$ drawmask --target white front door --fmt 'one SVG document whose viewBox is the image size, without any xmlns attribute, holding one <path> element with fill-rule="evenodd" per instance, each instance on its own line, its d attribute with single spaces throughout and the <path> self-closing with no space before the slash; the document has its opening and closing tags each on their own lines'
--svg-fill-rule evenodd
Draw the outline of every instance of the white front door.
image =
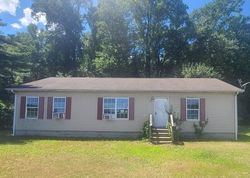
<svg viewBox="0 0 250 178">
<path fill-rule="evenodd" d="M 155 99 L 154 104 L 154 119 L 153 126 L 156 127 L 160 127 L 165 128 L 167 126 L 168 122 L 168 117 L 169 117 L 167 112 L 168 110 L 168 100 L 166 99 Z"/>
</svg>

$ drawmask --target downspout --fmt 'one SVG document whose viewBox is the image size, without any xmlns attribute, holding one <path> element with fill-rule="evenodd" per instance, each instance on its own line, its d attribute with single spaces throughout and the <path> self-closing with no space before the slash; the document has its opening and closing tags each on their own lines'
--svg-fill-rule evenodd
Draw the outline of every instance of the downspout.
<svg viewBox="0 0 250 178">
<path fill-rule="evenodd" d="M 239 93 L 240 92 L 236 92 L 235 97 L 235 140 L 238 140 L 238 114 L 237 101 L 237 97 Z"/>
<path fill-rule="evenodd" d="M 13 116 L 13 130 L 12 135 L 15 136 L 16 135 L 15 130 L 16 132 L 16 110 L 17 106 L 16 108 L 17 101 L 17 97 L 13 90 L 10 91 L 15 94 L 14 101 Z"/>
</svg>

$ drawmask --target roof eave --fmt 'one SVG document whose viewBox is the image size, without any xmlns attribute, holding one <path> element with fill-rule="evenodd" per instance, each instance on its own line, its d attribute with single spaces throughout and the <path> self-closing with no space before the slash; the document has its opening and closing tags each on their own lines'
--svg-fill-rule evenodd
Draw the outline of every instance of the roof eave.
<svg viewBox="0 0 250 178">
<path fill-rule="evenodd" d="M 245 91 L 241 89 L 235 90 L 114 90 L 104 90 L 86 89 L 38 89 L 20 88 L 7 88 L 5 89 L 14 92 L 163 92 L 180 93 L 190 93 L 197 92 L 214 93 L 233 93 L 237 92 L 242 93 Z"/>
</svg>

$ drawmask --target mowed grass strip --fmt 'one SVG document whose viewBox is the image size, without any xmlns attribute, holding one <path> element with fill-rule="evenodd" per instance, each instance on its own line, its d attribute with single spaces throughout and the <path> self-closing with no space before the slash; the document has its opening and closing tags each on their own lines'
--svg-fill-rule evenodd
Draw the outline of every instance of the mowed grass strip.
<svg viewBox="0 0 250 178">
<path fill-rule="evenodd" d="M 192 141 L 184 142 L 184 145 L 153 145 L 143 140 L 88 140 L 66 139 L 43 138 L 21 137 L 12 137 L 2 133 L 0 136 L 0 177 L 250 177 L 250 127 L 243 127 L 241 136 L 239 141 Z"/>
</svg>

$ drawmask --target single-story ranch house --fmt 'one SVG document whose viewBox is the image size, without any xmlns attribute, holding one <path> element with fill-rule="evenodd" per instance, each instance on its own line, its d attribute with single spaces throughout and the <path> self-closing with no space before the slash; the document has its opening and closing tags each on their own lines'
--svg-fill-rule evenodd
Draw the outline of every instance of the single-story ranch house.
<svg viewBox="0 0 250 178">
<path fill-rule="evenodd" d="M 15 104 L 13 130 L 13 135 L 24 135 L 86 137 L 114 137 L 118 138 L 131 137 L 137 137 L 141 134 L 144 122 L 148 120 L 151 113 L 153 117 L 153 127 L 158 128 L 166 128 L 169 119 L 168 114 L 170 110 L 183 121 L 181 128 L 182 136 L 191 136 L 194 132 L 193 123 L 209 119 L 204 131 L 204 136 L 212 138 L 216 138 L 237 139 L 237 94 L 243 90 L 217 79 L 210 79 L 206 78 L 196 79 L 172 78 L 65 78 L 58 78 L 52 77 L 28 83 L 15 87 L 9 88 L 15 95 Z"/>
</svg>

